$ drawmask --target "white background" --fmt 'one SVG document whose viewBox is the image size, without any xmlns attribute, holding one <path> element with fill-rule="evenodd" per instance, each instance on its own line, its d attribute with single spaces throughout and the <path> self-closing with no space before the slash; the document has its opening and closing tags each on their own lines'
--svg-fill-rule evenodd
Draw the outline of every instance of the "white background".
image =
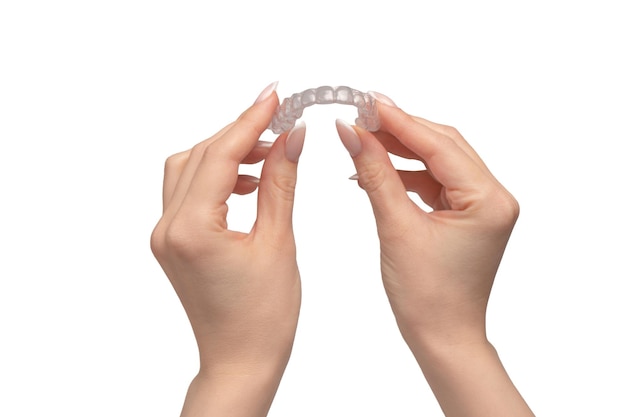
<svg viewBox="0 0 626 417">
<path fill-rule="evenodd" d="M 279 79 L 279 97 L 322 85 L 342 85 L 385 93 L 408 112 L 458 128 L 520 202 L 522 211 L 496 281 L 488 314 L 489 333 L 515 383 L 538 416 L 626 416 L 624 393 L 625 254 L 624 185 L 626 15 L 618 1 L 541 1 L 513 2 L 335 1 L 297 2 L 265 1 L 118 1 L 96 2 L 62 1 L 2 1 L 0 14 L 0 416 L 171 416 L 179 414 L 185 391 L 198 366 L 195 343 L 183 309 L 149 249 L 149 235 L 160 214 L 160 191 L 164 158 L 213 134 L 247 107 L 267 84 Z M 435 416 L 442 415 L 415 362 L 400 338 L 381 287 L 373 217 L 364 192 L 351 180 L 353 165 L 334 132 L 334 118 L 353 120 L 357 113 L 351 106 L 313 106 L 303 114 L 309 130 L 299 170 L 295 223 L 304 292 L 301 320 L 293 353 L 270 416 Z M 231 226 L 246 229 L 253 219 L 255 196 L 232 199 Z"/>
</svg>

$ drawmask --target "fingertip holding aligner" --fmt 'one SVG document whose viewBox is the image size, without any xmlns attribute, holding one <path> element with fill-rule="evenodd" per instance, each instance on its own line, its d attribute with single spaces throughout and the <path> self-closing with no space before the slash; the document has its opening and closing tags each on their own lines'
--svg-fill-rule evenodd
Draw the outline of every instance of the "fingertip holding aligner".
<svg viewBox="0 0 626 417">
<path fill-rule="evenodd" d="M 272 130 L 273 133 L 278 134 L 289 131 L 294 127 L 296 122 L 302 115 L 305 108 L 317 104 L 331 104 L 335 103 L 355 106 L 357 108 L 358 116 L 355 121 L 356 125 L 370 131 L 377 131 L 380 127 L 375 97 L 373 95 L 345 86 L 332 87 L 328 86 L 322 86 L 315 89 L 308 89 L 284 99 L 282 103 L 276 108 L 274 115 L 268 129 Z"/>
</svg>

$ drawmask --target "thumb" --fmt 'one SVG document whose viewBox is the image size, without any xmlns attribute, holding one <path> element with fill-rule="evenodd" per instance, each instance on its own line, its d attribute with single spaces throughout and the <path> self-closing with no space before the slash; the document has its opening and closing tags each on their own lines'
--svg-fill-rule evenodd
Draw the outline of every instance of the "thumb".
<svg viewBox="0 0 626 417">
<path fill-rule="evenodd" d="M 281 135 L 274 143 L 264 163 L 259 185 L 257 220 L 255 228 L 258 232 L 271 234 L 280 238 L 285 232 L 292 233 L 292 220 L 298 161 L 303 148 L 306 129 L 304 122 L 300 122 L 286 135 Z"/>
<path fill-rule="evenodd" d="M 406 230 L 408 219 L 414 219 L 416 206 L 410 199 L 403 182 L 391 162 L 386 150 L 373 134 L 359 127 L 355 128 L 341 120 L 336 120 L 336 126 L 340 139 L 352 157 L 357 171 L 359 186 L 366 191 L 370 200 L 377 223 L 379 233 L 390 234 L 401 233 Z"/>
</svg>

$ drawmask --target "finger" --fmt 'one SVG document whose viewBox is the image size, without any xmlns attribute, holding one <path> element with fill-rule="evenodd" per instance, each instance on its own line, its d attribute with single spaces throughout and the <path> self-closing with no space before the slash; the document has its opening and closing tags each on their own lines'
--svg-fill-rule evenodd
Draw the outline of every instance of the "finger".
<svg viewBox="0 0 626 417">
<path fill-rule="evenodd" d="M 167 193 L 167 206 L 164 205 L 164 217 L 170 217 L 177 212 L 185 196 L 198 165 L 207 146 L 220 137 L 232 127 L 234 121 L 223 128 L 211 137 L 197 144 L 191 149 L 174 155 L 174 161 L 176 161 L 176 155 L 180 155 L 181 159 L 184 155 L 185 162 L 181 172 L 175 178 L 173 177 L 164 181 L 164 189 L 167 181 L 167 192 L 164 191 L 164 197 Z"/>
<path fill-rule="evenodd" d="M 303 146 L 306 133 L 306 127 L 304 122 L 300 122 L 286 135 L 281 135 L 276 141 L 265 161 L 261 175 L 259 187 L 257 220 L 254 230 L 264 237 L 270 235 L 281 240 L 292 235 L 292 219 L 298 162 Z"/>
<path fill-rule="evenodd" d="M 234 194 L 245 195 L 254 192 L 258 188 L 259 180 L 258 178 L 253 176 L 247 175 L 239 175 L 233 191 Z"/>
<path fill-rule="evenodd" d="M 337 130 L 342 142 L 351 155 L 357 171 L 359 184 L 368 194 L 377 221 L 379 232 L 384 231 L 388 233 L 400 233 L 407 228 L 405 222 L 414 217 L 412 213 L 416 210 L 421 211 L 408 197 L 405 186 L 390 160 L 387 151 L 371 132 L 359 128 L 355 129 L 339 119 L 336 123 Z"/>
<path fill-rule="evenodd" d="M 168 206 L 183 171 L 189 160 L 191 150 L 187 150 L 173 155 L 166 160 L 163 193 L 163 206 L 164 210 Z M 263 160 L 269 152 L 273 142 L 262 141 L 258 141 L 253 150 L 244 159 L 241 163 L 248 164 L 254 164 Z M 236 186 L 233 192 L 236 194 L 247 194 L 256 190 L 259 182 L 258 178 L 252 176 L 240 175 Z M 210 139 L 215 141 L 215 138 Z"/>
<path fill-rule="evenodd" d="M 184 169 L 188 162 L 190 151 L 185 151 L 172 155 L 166 160 L 164 172 L 163 191 L 162 195 L 163 203 L 163 212 L 165 212 L 170 203 L 174 191 Z"/>
<path fill-rule="evenodd" d="M 424 203 L 434 209 L 442 209 L 447 207 L 440 207 L 442 188 L 441 184 L 434 179 L 427 170 L 415 171 L 403 171 L 399 170 L 398 173 L 407 191 L 413 192 L 417 193 Z"/>
<path fill-rule="evenodd" d="M 397 108 L 384 105 L 380 105 L 378 110 L 382 128 L 394 136 L 405 146 L 416 154 L 420 156 L 436 180 L 449 190 L 462 191 L 459 197 L 470 194 L 474 191 L 478 191 L 487 179 L 484 171 L 453 139 L 422 124 L 417 122 L 409 115 Z M 455 203 L 458 209 L 463 208 L 464 201 L 461 197 Z"/>
<path fill-rule="evenodd" d="M 242 161 L 243 164 L 254 164 L 259 162 L 265 159 L 274 142 L 262 141 L 258 141 L 250 152 Z"/>
<path fill-rule="evenodd" d="M 420 160 L 422 159 L 411 150 L 401 143 L 399 140 L 389 133 L 384 131 L 373 132 L 374 135 L 385 148 L 389 152 L 400 157 L 408 159 L 413 159 Z"/>
<path fill-rule="evenodd" d="M 456 129 L 450 126 L 439 124 L 417 116 L 411 116 L 416 122 L 424 125 L 439 133 L 449 137 L 456 142 L 459 147 L 466 151 L 468 155 L 478 163 L 484 165 L 481 159 L 475 151 Z M 398 107 L 388 96 L 374 91 L 368 92 L 376 98 L 377 103 L 387 107 L 396 108 Z M 397 155 L 402 156 L 404 155 L 392 151 L 388 149 L 389 151 Z M 379 132 L 384 135 L 384 130 Z"/>
<path fill-rule="evenodd" d="M 276 94 L 272 91 L 270 95 L 263 100 L 257 102 L 242 114 L 236 122 L 222 135 L 207 146 L 204 150 L 194 174 L 183 202 L 187 209 L 198 215 L 203 219 L 210 219 L 211 215 L 225 216 L 224 208 L 226 201 L 233 191 L 237 182 L 239 165 L 250 153 L 262 134 L 268 127 L 278 102 Z M 220 225 L 226 224 L 221 218 L 211 224 Z"/>
<path fill-rule="evenodd" d="M 454 140 L 457 145 L 467 153 L 469 157 L 473 159 L 478 165 L 491 175 L 491 173 L 482 159 L 470 144 L 465 139 L 456 128 L 447 125 L 439 124 L 417 116 L 411 116 L 415 121 L 424 125 Z"/>
</svg>

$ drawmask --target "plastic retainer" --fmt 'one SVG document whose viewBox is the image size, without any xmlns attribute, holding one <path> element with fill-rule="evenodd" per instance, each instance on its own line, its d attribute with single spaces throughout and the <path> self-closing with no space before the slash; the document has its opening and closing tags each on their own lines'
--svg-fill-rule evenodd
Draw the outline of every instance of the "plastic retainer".
<svg viewBox="0 0 626 417">
<path fill-rule="evenodd" d="M 294 127 L 296 122 L 302 115 L 305 108 L 317 104 L 332 104 L 336 103 L 341 104 L 352 105 L 356 107 L 358 111 L 358 116 L 355 121 L 356 125 L 370 131 L 377 131 L 380 127 L 375 98 L 371 95 L 349 87 L 343 86 L 335 87 L 323 86 L 316 89 L 308 89 L 284 99 L 282 103 L 276 108 L 274 115 L 268 129 L 277 134 L 289 131 Z"/>
</svg>

